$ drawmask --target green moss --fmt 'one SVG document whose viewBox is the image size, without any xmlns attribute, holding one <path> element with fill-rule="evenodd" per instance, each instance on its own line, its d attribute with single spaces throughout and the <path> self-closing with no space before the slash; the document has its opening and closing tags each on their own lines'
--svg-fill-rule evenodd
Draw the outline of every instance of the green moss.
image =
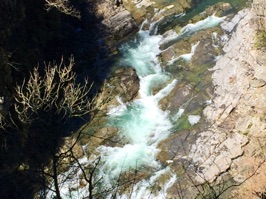
<svg viewBox="0 0 266 199">
<path fill-rule="evenodd" d="M 191 129 L 192 126 L 191 125 L 188 120 L 188 119 L 187 115 L 184 115 L 182 116 L 178 119 L 177 130 L 186 130 Z"/>
<path fill-rule="evenodd" d="M 255 46 L 258 50 L 259 49 L 266 47 L 266 31 L 258 31 L 256 35 L 256 39 Z"/>
</svg>

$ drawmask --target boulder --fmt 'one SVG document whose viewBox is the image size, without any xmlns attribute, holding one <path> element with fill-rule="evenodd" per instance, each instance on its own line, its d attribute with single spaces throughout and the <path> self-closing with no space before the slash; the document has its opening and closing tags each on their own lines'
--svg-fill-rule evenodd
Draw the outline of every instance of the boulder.
<svg viewBox="0 0 266 199">
<path fill-rule="evenodd" d="M 123 102 L 127 102 L 133 100 L 138 94 L 140 84 L 139 83 L 139 79 L 136 73 L 136 70 L 132 68 L 128 67 L 124 67 L 126 68 L 121 68 L 116 70 L 113 75 L 108 81 L 107 79 L 107 84 L 109 85 L 109 89 L 113 90 L 111 92 L 113 96 L 119 96 L 122 100 Z"/>
<path fill-rule="evenodd" d="M 116 4 L 114 0 L 92 0 L 94 4 L 94 7 L 96 15 L 100 20 L 101 18 L 101 24 L 100 22 L 99 26 L 104 26 L 104 28 L 103 32 L 106 33 L 106 34 L 109 39 L 109 35 L 116 40 L 119 40 L 123 38 L 128 35 L 128 34 L 136 31 L 138 27 L 130 12 L 125 9 L 123 5 L 124 4 L 116 5 Z"/>
<path fill-rule="evenodd" d="M 79 142 L 78 143 L 74 137 L 66 137 L 62 139 L 62 146 L 60 148 L 59 153 L 66 153 L 70 156 L 66 156 L 66 158 L 64 158 L 64 162 L 67 163 L 69 163 L 73 161 L 72 157 L 71 156 L 71 152 L 72 150 L 74 157 L 78 159 L 83 157 L 84 156 L 84 152 L 82 147 Z"/>
<path fill-rule="evenodd" d="M 243 10 L 239 12 L 238 13 L 238 14 L 233 17 L 234 18 L 229 21 L 226 21 L 221 24 L 221 26 L 223 29 L 224 30 L 230 33 L 231 33 L 238 24 L 242 18 L 243 19 L 249 12 L 248 9 L 244 9 L 246 10 Z"/>
</svg>

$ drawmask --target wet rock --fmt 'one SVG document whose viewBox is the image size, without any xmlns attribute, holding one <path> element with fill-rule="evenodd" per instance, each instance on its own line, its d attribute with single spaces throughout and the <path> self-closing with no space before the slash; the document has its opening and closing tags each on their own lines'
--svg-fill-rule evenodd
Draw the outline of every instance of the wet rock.
<svg viewBox="0 0 266 199">
<path fill-rule="evenodd" d="M 107 81 L 107 83 L 112 90 L 112 95 L 115 96 L 120 96 L 123 102 L 127 102 L 130 101 L 136 97 L 138 93 L 140 84 L 139 83 L 139 79 L 136 73 L 135 69 L 128 67 L 124 68 L 122 68 L 115 71 L 113 77 L 109 78 L 111 79 Z"/>
<path fill-rule="evenodd" d="M 86 145 L 86 153 L 89 157 L 92 153 L 95 153 L 95 149 L 101 145 L 104 144 L 108 144 L 108 142 L 112 140 L 117 134 L 118 133 L 118 129 L 115 127 L 97 127 L 97 125 L 94 129 L 94 133 L 87 137 L 87 139 L 82 139 L 83 144 Z M 87 133 L 85 129 L 84 132 L 85 135 Z"/>
<path fill-rule="evenodd" d="M 161 100 L 160 100 L 159 104 L 162 109 L 167 109 L 174 113 L 178 111 L 178 109 L 182 107 L 183 104 L 185 107 L 186 102 L 188 102 L 193 94 L 193 86 L 189 84 L 186 83 L 188 82 L 183 82 L 178 84 L 177 84 L 174 89 L 170 92 L 170 94 Z"/>
<path fill-rule="evenodd" d="M 118 96 L 121 101 L 125 103 L 130 101 L 137 97 L 139 89 L 139 79 L 136 73 L 135 69 L 134 69 L 130 67 L 124 67 L 126 68 L 121 68 L 112 73 L 111 77 L 108 78 L 104 84 L 96 100 L 96 103 L 103 114 L 102 116 L 108 112 L 110 108 L 118 105 L 121 103 L 118 99 Z M 100 114 L 99 112 L 98 115 Z"/>
<path fill-rule="evenodd" d="M 198 67 L 204 65 L 211 64 L 209 63 L 214 62 L 215 59 L 218 55 L 220 53 L 218 47 L 220 46 L 219 45 L 216 47 L 214 46 L 214 42 L 212 38 L 212 31 L 210 30 L 204 30 L 206 31 L 201 31 L 192 36 L 192 38 L 188 41 L 193 44 L 194 44 L 199 41 L 200 41 L 198 45 L 195 50 L 194 54 L 192 58 L 192 64 L 194 67 Z M 213 28 L 212 30 L 216 29 L 217 28 Z"/>
<path fill-rule="evenodd" d="M 191 47 L 190 43 L 186 41 L 182 40 L 177 42 L 166 50 L 165 50 L 160 54 L 161 62 L 162 60 L 162 65 L 165 66 L 169 65 L 170 62 L 175 59 L 184 54 L 190 53 Z M 162 40 L 160 46 L 161 44 L 160 48 L 162 47 L 163 49 L 164 44 L 167 43 L 167 39 L 171 38 L 172 37 L 167 35 L 169 34 L 173 34 L 174 35 L 173 31 L 169 31 L 164 35 L 165 39 Z"/>
<path fill-rule="evenodd" d="M 71 163 L 69 162 L 73 161 L 71 156 L 71 152 L 72 150 L 74 157 L 78 159 L 84 156 L 84 152 L 82 147 L 79 142 L 78 143 L 74 137 L 67 137 L 62 140 L 63 143 L 62 146 L 59 151 L 61 152 L 59 153 L 67 153 L 70 155 L 65 157 L 64 162 L 67 163 Z"/>
<path fill-rule="evenodd" d="M 163 163 L 171 166 L 173 170 L 175 170 L 174 166 L 178 160 L 184 156 L 184 154 L 188 154 L 190 150 L 190 146 L 196 141 L 195 131 L 191 131 L 185 130 L 177 132 L 165 140 L 160 143 L 158 147 L 160 150 L 157 156 L 158 159 Z"/>
<path fill-rule="evenodd" d="M 207 16 L 209 16 L 213 14 L 214 12 L 216 16 L 220 16 L 219 17 L 228 15 L 234 11 L 233 7 L 228 3 L 226 3 L 220 2 L 216 4 L 207 8 L 205 12 Z"/>
</svg>

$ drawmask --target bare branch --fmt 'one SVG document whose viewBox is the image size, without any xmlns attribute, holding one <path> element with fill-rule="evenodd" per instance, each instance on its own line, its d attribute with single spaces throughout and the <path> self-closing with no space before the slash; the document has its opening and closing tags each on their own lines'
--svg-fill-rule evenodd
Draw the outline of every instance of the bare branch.
<svg viewBox="0 0 266 199">
<path fill-rule="evenodd" d="M 40 76 L 38 67 L 34 68 L 34 71 L 31 73 L 28 81 L 24 80 L 22 85 L 16 87 L 16 92 L 15 101 L 16 99 L 15 109 L 21 122 L 27 124 L 31 123 L 37 116 L 45 121 L 48 118 L 41 118 L 40 111 L 51 113 L 58 116 L 58 120 L 64 121 L 72 117 L 80 117 L 91 112 L 96 109 L 93 98 L 92 101 L 88 95 L 92 86 L 86 79 L 84 85 L 76 82 L 76 74 L 72 71 L 74 63 L 73 57 L 71 57 L 68 66 L 63 65 L 63 58 L 58 66 L 55 64 L 51 65 L 50 63 L 46 65 L 44 77 Z M 49 116 L 48 113 L 45 117 Z"/>
<path fill-rule="evenodd" d="M 55 8 L 59 11 L 67 15 L 69 15 L 75 17 L 79 19 L 81 18 L 80 12 L 76 9 L 70 4 L 69 0 L 45 0 L 46 4 L 45 7 L 47 11 L 49 11 L 53 8 Z"/>
</svg>

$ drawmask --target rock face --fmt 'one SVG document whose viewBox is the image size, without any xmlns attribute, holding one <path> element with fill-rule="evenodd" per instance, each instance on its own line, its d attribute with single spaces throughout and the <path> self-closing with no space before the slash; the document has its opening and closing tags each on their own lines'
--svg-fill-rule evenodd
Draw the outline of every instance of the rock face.
<svg viewBox="0 0 266 199">
<path fill-rule="evenodd" d="M 122 68 L 115 71 L 113 77 L 110 78 L 107 82 L 107 83 L 112 91 L 111 92 L 113 96 L 120 96 L 123 102 L 127 102 L 130 101 L 137 96 L 139 89 L 140 84 L 139 83 L 139 79 L 136 73 L 136 70 L 132 68 L 128 67 L 124 68 Z"/>
<path fill-rule="evenodd" d="M 102 31 L 105 32 L 107 36 L 108 35 L 113 35 L 114 39 L 118 40 L 121 39 L 129 34 L 134 32 L 137 30 L 137 26 L 130 12 L 126 10 L 123 6 L 123 4 L 116 4 L 116 1 L 112 0 L 92 0 L 94 1 L 94 5 L 96 12 L 97 17 L 101 19 L 102 19 L 102 24 L 106 28 Z"/>
<path fill-rule="evenodd" d="M 208 130 L 200 133 L 188 156 L 197 166 L 197 175 L 196 180 L 201 183 L 205 181 L 213 182 L 220 174 L 232 167 L 232 164 L 237 164 L 239 170 L 243 169 L 243 165 L 236 163 L 235 159 L 243 155 L 244 151 L 249 151 L 256 150 L 255 145 L 247 144 L 253 141 L 254 137 L 261 137 L 265 136 L 265 125 L 263 120 L 266 109 L 265 100 L 266 97 L 265 92 L 266 70 L 265 65 L 262 65 L 255 60 L 258 55 L 257 51 L 253 47 L 253 42 L 251 38 L 255 38 L 255 31 L 253 27 L 252 20 L 255 14 L 249 10 L 243 10 L 230 21 L 221 26 L 232 35 L 230 40 L 223 48 L 225 55 L 220 58 L 213 69 L 214 72 L 212 76 L 215 89 L 215 97 L 212 104 L 205 108 L 204 113 L 211 124 Z M 250 160 L 250 155 L 245 154 L 243 157 L 239 158 L 237 162 Z"/>
<path fill-rule="evenodd" d="M 253 21 L 257 26 L 255 27 L 259 30 L 265 31 L 266 27 L 266 2 L 263 0 L 254 0 L 252 6 L 254 14 L 255 12 L 256 14 L 256 19 L 255 17 Z"/>
<path fill-rule="evenodd" d="M 235 15 L 233 19 L 228 22 L 228 21 L 225 22 L 221 24 L 221 26 L 223 29 L 224 30 L 230 33 L 232 33 L 233 29 L 237 26 L 240 21 L 241 20 L 247 15 L 248 11 L 249 10 L 244 10 L 240 11 L 237 15 Z"/>
<path fill-rule="evenodd" d="M 265 101 L 266 97 L 266 67 L 264 59 L 260 58 L 266 55 L 263 50 L 259 51 L 254 48 L 254 39 L 256 33 L 253 22 L 255 15 L 249 8 L 241 11 L 229 21 L 224 22 L 222 25 L 223 31 L 227 34 L 230 39 L 225 44 L 222 49 L 224 54 L 218 60 L 215 65 L 211 70 L 213 71 L 212 78 L 214 86 L 214 96 L 210 103 L 204 110 L 204 114 L 209 124 L 202 129 L 187 131 L 180 131 L 161 143 L 159 147 L 161 150 L 158 157 L 163 163 L 170 166 L 173 171 L 179 172 L 177 165 L 186 161 L 189 166 L 189 172 L 193 172 L 195 176 L 194 180 L 198 183 L 213 182 L 222 178 L 221 176 L 225 173 L 229 174 L 237 182 L 241 182 L 248 177 L 250 171 L 254 171 L 260 163 L 266 159 L 254 157 L 254 154 L 263 154 L 265 151 L 265 145 L 266 127 L 265 123 L 266 105 Z M 164 52 L 162 59 L 168 61 L 172 54 L 169 55 Z M 171 101 L 171 95 L 169 95 L 166 104 L 175 105 Z M 191 62 L 196 61 L 196 53 Z M 261 170 L 261 175 L 265 177 L 265 172 Z M 181 96 L 181 103 L 183 99 Z"/>
</svg>

